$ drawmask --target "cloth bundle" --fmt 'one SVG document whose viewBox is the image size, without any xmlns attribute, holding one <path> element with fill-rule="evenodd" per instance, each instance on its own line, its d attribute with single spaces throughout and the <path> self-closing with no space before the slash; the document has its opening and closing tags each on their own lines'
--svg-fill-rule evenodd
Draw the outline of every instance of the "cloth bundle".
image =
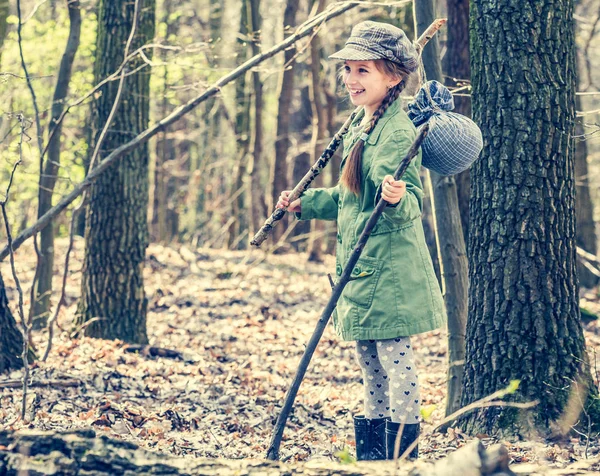
<svg viewBox="0 0 600 476">
<path fill-rule="evenodd" d="M 417 127 L 428 121 L 431 129 L 422 144 L 422 165 L 427 168 L 441 175 L 452 175 L 457 174 L 469 168 L 478 157 L 483 147 L 483 141 L 480 129 L 471 119 L 458 113 L 448 112 L 455 108 L 452 95 L 446 87 L 437 81 L 426 81 L 419 90 L 413 102 L 408 105 L 408 116 Z"/>
</svg>

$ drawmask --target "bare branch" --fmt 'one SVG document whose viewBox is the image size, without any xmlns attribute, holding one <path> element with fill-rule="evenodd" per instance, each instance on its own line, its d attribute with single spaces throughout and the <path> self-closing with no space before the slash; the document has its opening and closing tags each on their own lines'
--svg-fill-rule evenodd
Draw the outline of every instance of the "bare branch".
<svg viewBox="0 0 600 476">
<path fill-rule="evenodd" d="M 311 34 L 313 30 L 321 23 L 336 17 L 361 4 L 369 4 L 365 2 L 341 2 L 333 5 L 317 17 L 310 19 L 294 34 L 264 53 L 256 55 L 245 62 L 237 68 L 221 78 L 216 83 L 201 94 L 184 105 L 180 106 L 167 116 L 149 128 L 143 131 L 130 141 L 120 146 L 111 153 L 94 169 L 90 171 L 86 178 L 35 223 L 16 237 L 13 243 L 13 248 L 17 249 L 26 240 L 46 226 L 71 203 L 87 189 L 105 171 L 114 163 L 124 155 L 135 148 L 145 143 L 159 132 L 177 121 L 194 109 L 200 104 L 220 91 L 222 87 L 238 78 L 251 68 L 272 57 L 297 41 Z M 0 261 L 8 256 L 9 250 L 5 247 L 0 253 Z"/>
<path fill-rule="evenodd" d="M 21 322 L 21 330 L 23 338 L 23 343 L 22 360 L 24 372 L 22 382 L 23 390 L 21 416 L 25 420 L 26 403 L 29 375 L 29 364 L 28 360 L 30 327 L 26 320 L 23 305 L 23 291 L 16 270 L 12 242 L 12 237 L 6 211 L 6 204 L 9 198 L 10 189 L 12 185 L 17 167 L 22 163 L 22 151 L 23 139 L 25 135 L 25 121 L 23 115 L 17 116 L 21 126 L 21 130 L 19 144 L 19 159 L 13 166 L 7 187 L 4 199 L 0 200 L 0 206 L 5 224 L 12 275 L 16 285 L 18 293 L 18 311 Z"/>
</svg>

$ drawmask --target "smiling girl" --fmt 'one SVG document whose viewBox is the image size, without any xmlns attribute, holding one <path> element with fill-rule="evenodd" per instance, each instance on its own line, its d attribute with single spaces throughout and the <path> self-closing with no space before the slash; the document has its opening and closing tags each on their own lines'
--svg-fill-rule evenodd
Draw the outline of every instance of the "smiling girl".
<svg viewBox="0 0 600 476">
<path fill-rule="evenodd" d="M 421 153 L 412 161 L 401 180 L 395 181 L 392 174 L 414 141 L 417 132 L 398 99 L 410 76 L 418 68 L 418 54 L 402 30 L 389 24 L 367 21 L 356 25 L 343 49 L 330 57 L 344 61 L 343 82 L 354 105 L 363 107 L 345 137 L 340 183 L 331 189 L 308 189 L 301 198 L 289 203 L 290 190 L 282 192 L 277 205 L 296 213 L 299 219 L 337 220 L 338 228 L 336 258 L 336 271 L 338 279 L 366 223 L 379 199 L 383 198 L 388 204 L 372 233 L 333 314 L 334 327 L 342 339 L 356 341 L 357 358 L 363 374 L 365 415 L 354 416 L 357 456 L 358 460 L 391 459 L 400 425 L 404 423 L 400 444 L 400 455 L 419 437 L 420 395 L 410 336 L 440 327 L 446 321 L 443 300 L 428 251 L 421 221 L 423 190 L 419 175 Z M 419 452 L 416 446 L 409 456 L 416 458 Z"/>
</svg>

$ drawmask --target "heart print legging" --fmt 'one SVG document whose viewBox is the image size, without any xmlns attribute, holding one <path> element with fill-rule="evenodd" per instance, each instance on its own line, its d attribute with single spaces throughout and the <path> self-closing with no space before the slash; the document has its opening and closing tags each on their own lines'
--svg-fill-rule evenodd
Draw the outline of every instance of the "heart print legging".
<svg viewBox="0 0 600 476">
<path fill-rule="evenodd" d="M 391 417 L 391 421 L 400 423 L 406 419 L 404 423 L 411 424 L 420 422 L 420 401 L 418 380 L 414 364 L 413 351 L 409 337 L 399 337 L 394 339 L 357 341 L 357 359 L 363 372 L 365 395 L 364 404 L 366 418 L 372 419 L 376 418 Z"/>
</svg>

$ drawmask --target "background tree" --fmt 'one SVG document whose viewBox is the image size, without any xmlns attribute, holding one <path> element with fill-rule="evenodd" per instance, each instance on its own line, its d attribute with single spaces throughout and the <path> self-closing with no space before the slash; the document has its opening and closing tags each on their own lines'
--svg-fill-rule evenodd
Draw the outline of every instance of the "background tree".
<svg viewBox="0 0 600 476">
<path fill-rule="evenodd" d="M 451 88 L 462 88 L 469 85 L 471 77 L 470 66 L 469 39 L 469 0 L 447 0 L 446 4 L 448 21 L 446 30 L 447 34 L 446 49 L 442 64 L 444 75 L 444 84 Z M 455 177 L 461 220 L 465 242 L 468 243 L 469 213 L 470 171 L 466 170 Z M 471 117 L 471 104 L 470 87 L 454 95 L 455 112 Z"/>
<path fill-rule="evenodd" d="M 84 331 L 88 336 L 123 340 L 128 342 L 147 343 L 146 316 L 147 303 L 143 282 L 143 267 L 148 239 L 146 216 L 148 204 L 148 146 L 144 145 L 135 149 L 94 183 L 91 189 L 89 207 L 87 211 L 85 239 L 86 245 L 78 320 L 79 324 L 89 323 Z M 116 70 L 122 62 L 126 44 L 134 23 L 135 2 L 124 4 L 118 0 L 101 0 L 98 12 L 99 27 L 94 77 L 97 83 Z M 101 157 L 143 130 L 148 126 L 149 92 L 150 71 L 146 68 L 128 76 L 125 80 L 121 99 L 111 126 L 101 147 Z M 92 123 L 96 136 L 106 123 L 117 94 L 118 82 L 114 81 L 102 87 L 101 93 L 92 103 Z M 139 4 L 139 21 L 132 45 L 132 51 L 151 41 L 154 35 L 155 0 L 138 0 Z M 130 65 L 131 70 L 141 65 L 139 60 Z"/>
<path fill-rule="evenodd" d="M 252 73 L 254 101 L 253 106 L 253 131 L 252 154 L 252 166 L 250 174 L 250 191 L 252 226 L 253 233 L 259 230 L 263 223 L 266 216 L 265 194 L 261 185 L 261 172 L 263 168 L 263 85 L 261 78 L 260 72 L 256 67 Z M 261 26 L 262 20 L 260 10 L 260 0 L 246 0 L 249 5 L 250 20 L 251 28 L 250 32 L 252 55 L 260 54 L 261 48 Z"/>
<path fill-rule="evenodd" d="M 250 143 L 250 123 L 251 101 L 248 82 L 248 75 L 244 73 L 235 83 L 235 114 L 234 131 L 236 143 L 236 150 L 234 162 L 234 179 L 230 188 L 231 203 L 230 212 L 235 219 L 229 226 L 227 242 L 229 248 L 245 247 L 248 240 L 242 239 L 248 234 L 249 220 L 245 212 L 250 195 L 249 191 L 244 182 L 247 172 L 247 166 Z M 248 4 L 245 0 L 242 4 L 237 41 L 235 47 L 237 62 L 242 63 L 248 58 L 249 50 L 247 41 L 249 30 L 249 11 Z"/>
<path fill-rule="evenodd" d="M 573 401 L 585 401 L 591 384 L 579 311 L 575 259 L 574 187 L 573 146 L 575 91 L 575 53 L 572 0 L 554 1 L 546 0 L 525 4 L 517 12 L 508 0 L 474 0 L 471 5 L 471 61 L 473 81 L 473 109 L 475 122 L 483 126 L 484 148 L 481 159 L 472 167 L 471 186 L 469 248 L 469 277 L 470 283 L 465 374 L 462 404 L 466 405 L 505 387 L 513 378 L 521 381 L 516 400 L 539 400 L 529 419 L 519 418 L 516 409 L 482 408 L 464 417 L 461 426 L 470 433 L 527 433 L 530 425 L 545 432 L 560 418 L 572 392 L 579 391 Z"/>
<path fill-rule="evenodd" d="M 64 110 L 69 88 L 75 56 L 80 44 L 81 22 L 80 2 L 76 0 L 64 0 L 69 13 L 70 26 L 68 40 L 61 61 L 57 77 L 56 84 L 51 106 L 51 116 L 48 126 L 48 142 L 46 155 L 43 166 L 43 174 L 40 178 L 38 201 L 38 218 L 44 215 L 52 206 L 52 199 L 61 161 L 61 139 L 63 124 L 61 116 Z M 52 279 L 54 263 L 54 225 L 50 224 L 41 231 L 37 269 L 37 286 L 32 307 L 33 328 L 44 328 L 50 311 L 50 299 L 52 291 Z"/>
<path fill-rule="evenodd" d="M 440 259 L 443 271 L 442 275 L 445 303 L 448 316 L 448 349 L 449 359 L 446 415 L 452 414 L 460 408 L 461 390 L 465 351 L 465 332 L 467 316 L 467 259 L 459 207 L 456 182 L 453 176 L 442 176 L 430 170 L 431 181 L 433 186 L 434 204 L 437 228 Z M 423 51 L 423 62 L 428 80 L 443 81 L 437 37 L 433 37 Z M 434 0 L 422 0 L 415 4 L 418 36 L 422 34 L 436 18 Z"/>
<path fill-rule="evenodd" d="M 276 134 L 274 155 L 270 182 L 272 186 L 271 202 L 269 208 L 273 209 L 281 192 L 288 188 L 288 153 L 290 145 L 290 115 L 295 85 L 295 56 L 297 52 L 296 47 L 291 47 L 284 52 L 284 69 L 280 76 L 278 99 L 277 129 Z M 296 24 L 296 16 L 299 5 L 298 0 L 287 0 L 283 19 L 284 31 L 286 36 L 293 31 Z M 288 220 L 273 230 L 273 239 L 276 243 L 282 235 Z"/>
<path fill-rule="evenodd" d="M 323 143 L 326 138 L 327 128 L 326 106 L 324 93 L 322 85 L 321 58 L 321 53 L 322 49 L 319 34 L 316 34 L 312 40 L 310 46 L 310 79 L 309 88 L 312 111 L 311 156 L 311 164 L 315 162 L 321 154 L 324 147 Z M 309 261 L 322 261 L 323 243 L 323 236 L 325 228 L 325 223 L 320 220 L 310 220 L 311 233 L 308 244 Z M 310 9 L 318 14 L 322 12 L 325 6 L 325 0 L 313 0 L 310 4 Z M 315 179 L 314 187 L 321 187 L 325 186 L 324 178 L 326 174 L 321 174 Z"/>
<path fill-rule="evenodd" d="M 7 34 L 8 24 L 7 20 L 10 12 L 9 5 L 9 0 L 0 0 L 0 63 L 1 65 L 2 49 Z"/>
<path fill-rule="evenodd" d="M 12 314 L 8 304 L 4 282 L 0 274 L 0 374 L 13 369 L 20 369 L 23 365 L 22 355 L 23 349 L 23 337 Z"/>
<path fill-rule="evenodd" d="M 575 172 L 576 194 L 576 221 L 577 245 L 589 253 L 595 256 L 598 250 L 594 218 L 594 204 L 591 197 L 590 186 L 592 182 L 589 177 L 588 154 L 588 141 L 591 137 L 585 134 L 589 131 L 584 127 L 585 117 L 579 117 L 576 122 L 575 131 L 577 138 L 575 144 Z M 589 8 L 597 5 L 588 5 L 579 0 L 575 0 L 576 9 L 581 11 L 583 17 L 596 18 L 588 32 L 584 32 L 582 28 L 577 28 L 578 23 L 574 21 L 578 35 L 583 41 L 578 42 L 577 61 L 577 91 L 582 92 L 593 91 L 594 87 L 590 72 L 585 70 L 590 67 L 589 50 L 597 30 L 596 26 L 600 20 L 600 8 Z M 581 287 L 591 288 L 598 284 L 598 277 L 587 268 L 579 259 L 577 265 L 577 273 Z M 576 111 L 583 111 L 583 103 L 581 94 L 576 96 Z"/>
</svg>

